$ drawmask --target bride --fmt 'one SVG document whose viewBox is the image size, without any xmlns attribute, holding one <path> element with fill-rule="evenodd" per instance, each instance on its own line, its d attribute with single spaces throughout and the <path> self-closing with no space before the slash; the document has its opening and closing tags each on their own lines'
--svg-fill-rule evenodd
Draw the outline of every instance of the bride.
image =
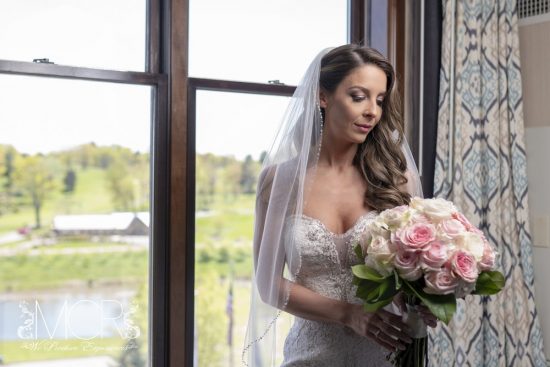
<svg viewBox="0 0 550 367">
<path fill-rule="evenodd" d="M 293 95 L 273 147 L 265 160 L 257 191 L 254 243 L 254 277 L 251 308 L 243 361 L 248 366 L 272 366 L 281 354 L 277 346 L 277 319 L 282 311 L 295 315 L 295 320 L 286 338 L 282 352 L 283 366 L 385 366 L 388 352 L 403 349 L 411 342 L 410 331 L 400 316 L 386 308 L 374 313 L 364 312 L 352 283 L 351 266 L 360 263 L 352 248 L 360 242 L 366 226 L 382 210 L 408 203 L 412 195 L 422 195 L 418 174 L 405 140 L 394 69 L 377 50 L 356 45 L 345 45 L 337 48 L 324 50 L 314 59 Z M 428 325 L 435 326 L 435 317 L 424 308 L 422 315 Z M 402 310 L 403 303 L 395 301 Z"/>
</svg>

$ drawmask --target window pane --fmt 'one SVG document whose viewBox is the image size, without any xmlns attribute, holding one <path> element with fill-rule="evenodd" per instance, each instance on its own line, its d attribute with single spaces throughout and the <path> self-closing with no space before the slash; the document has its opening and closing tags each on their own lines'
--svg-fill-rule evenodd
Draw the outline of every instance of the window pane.
<svg viewBox="0 0 550 367">
<path fill-rule="evenodd" d="M 149 226 L 151 87 L 33 77 L 0 75 L 0 259 L 0 354 L 4 363 L 49 361 L 54 366 L 128 366 L 131 359 L 147 365 Z"/>
<path fill-rule="evenodd" d="M 261 152 L 271 146 L 288 101 L 285 97 L 205 91 L 197 91 L 196 145 L 197 151 L 196 168 L 195 295 L 195 346 L 197 365 L 202 367 L 221 366 L 240 366 L 241 353 L 244 342 L 249 310 L 252 266 L 252 244 L 256 180 L 261 166 L 260 161 Z M 289 318 L 285 315 L 277 320 L 282 330 L 290 328 Z M 278 335 L 286 336 L 285 331 Z"/>
<path fill-rule="evenodd" d="M 78 0 L 1 0 L 0 5 L 0 59 L 6 59 L 29 62 L 39 58 L 47 58 L 56 64 L 106 69 L 144 71 L 146 56 L 146 0 L 96 0 L 92 1 Z"/>
<path fill-rule="evenodd" d="M 238 0 L 231 1 L 217 0 L 190 0 L 190 41 L 189 64 L 190 76 L 219 79 L 251 81 L 265 83 L 271 80 L 277 80 L 288 85 L 296 85 L 314 56 L 324 48 L 343 44 L 347 42 L 347 1 L 331 0 L 286 0 L 274 1 Z"/>
</svg>

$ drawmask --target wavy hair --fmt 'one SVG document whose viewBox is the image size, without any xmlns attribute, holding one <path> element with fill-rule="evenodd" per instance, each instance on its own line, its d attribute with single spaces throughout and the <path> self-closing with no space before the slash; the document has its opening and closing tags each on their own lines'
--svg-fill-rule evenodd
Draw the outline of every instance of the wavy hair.
<svg viewBox="0 0 550 367">
<path fill-rule="evenodd" d="M 404 187 L 407 182 L 406 172 L 407 166 L 406 159 L 401 149 L 401 145 L 404 138 L 404 124 L 401 112 L 401 104 L 396 79 L 395 71 L 389 61 L 379 52 L 375 49 L 353 44 L 338 47 L 332 50 L 324 56 L 321 62 L 320 79 L 320 87 L 329 93 L 333 93 L 341 81 L 354 69 L 363 65 L 372 64 L 383 70 L 387 78 L 387 92 L 382 104 L 382 114 L 380 120 L 367 136 L 364 142 L 360 145 L 354 158 L 354 165 L 358 167 L 367 184 L 367 188 L 364 198 L 364 203 L 371 208 L 378 211 L 409 203 L 411 197 Z"/>
</svg>

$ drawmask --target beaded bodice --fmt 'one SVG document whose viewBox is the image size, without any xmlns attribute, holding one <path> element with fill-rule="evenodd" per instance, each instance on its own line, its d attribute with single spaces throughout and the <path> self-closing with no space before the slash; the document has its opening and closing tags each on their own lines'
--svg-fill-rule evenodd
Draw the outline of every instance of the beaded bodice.
<svg viewBox="0 0 550 367">
<path fill-rule="evenodd" d="M 351 266 L 360 262 L 353 250 L 369 222 L 376 217 L 377 212 L 369 212 L 359 218 L 349 230 L 342 234 L 331 233 L 321 221 L 304 215 L 292 218 L 292 222 L 295 228 L 289 228 L 289 233 L 293 233 L 296 258 L 290 266 L 296 276 L 294 281 L 321 295 L 350 303 L 361 303 L 361 300 L 355 297 L 355 287 L 352 283 Z M 285 341 L 283 367 L 322 367 L 389 366 L 385 357 L 387 353 L 384 349 L 370 339 L 359 335 L 350 329 L 337 324 L 315 321 L 297 317 Z"/>
</svg>

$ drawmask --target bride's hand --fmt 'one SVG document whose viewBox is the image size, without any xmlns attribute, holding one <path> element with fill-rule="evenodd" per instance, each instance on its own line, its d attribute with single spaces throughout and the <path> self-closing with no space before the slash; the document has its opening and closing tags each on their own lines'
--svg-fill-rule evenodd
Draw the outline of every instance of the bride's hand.
<svg viewBox="0 0 550 367">
<path fill-rule="evenodd" d="M 409 335 L 410 331 L 408 326 L 402 321 L 400 316 L 396 315 L 385 310 L 381 309 L 374 313 L 364 312 L 362 305 L 350 305 L 350 309 L 344 322 L 345 325 L 349 327 L 358 334 L 364 336 L 369 337 L 380 345 L 391 351 L 404 350 L 406 344 L 413 342 Z"/>
<path fill-rule="evenodd" d="M 422 319 L 423 319 L 424 323 L 434 329 L 437 325 L 437 317 L 431 312 L 427 306 L 423 305 L 419 305 L 418 307 L 417 305 L 417 310 Z"/>
<path fill-rule="evenodd" d="M 427 306 L 423 305 L 418 305 L 417 310 L 420 316 L 423 320 L 425 324 L 433 328 L 437 327 L 437 319 L 435 315 L 431 312 Z M 403 313 L 407 313 L 407 307 L 405 302 L 405 298 L 403 292 L 400 292 L 394 297 L 393 302 L 399 309 Z"/>
</svg>

